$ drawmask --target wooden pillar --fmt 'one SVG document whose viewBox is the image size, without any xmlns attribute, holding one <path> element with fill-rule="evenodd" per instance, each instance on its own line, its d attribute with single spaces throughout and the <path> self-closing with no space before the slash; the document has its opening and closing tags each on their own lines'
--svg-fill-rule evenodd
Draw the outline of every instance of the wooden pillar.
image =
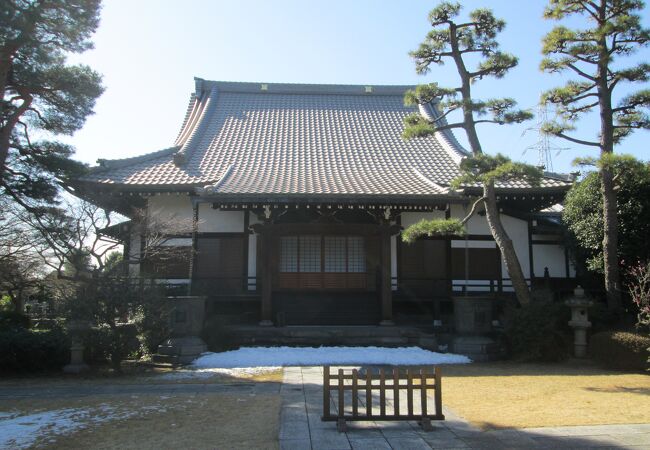
<svg viewBox="0 0 650 450">
<path fill-rule="evenodd" d="M 380 285 L 381 315 L 382 319 L 379 325 L 386 326 L 394 325 L 393 318 L 393 314 L 391 272 L 391 228 L 389 223 L 380 224 L 380 244 L 381 252 Z"/>
<path fill-rule="evenodd" d="M 189 263 L 189 282 L 187 286 L 187 295 L 190 296 L 193 294 L 192 284 L 194 280 L 194 276 L 197 259 L 198 247 L 197 248 L 198 240 L 198 234 L 199 212 L 199 203 L 194 201 L 193 202 L 193 215 L 192 224 L 191 247 L 191 251 Z"/>
<path fill-rule="evenodd" d="M 273 326 L 272 317 L 272 273 L 271 250 L 272 242 L 269 227 L 268 225 L 255 226 L 255 232 L 258 233 L 258 244 L 260 247 L 260 255 L 261 263 L 259 267 L 261 268 L 261 317 L 260 326 Z"/>
</svg>

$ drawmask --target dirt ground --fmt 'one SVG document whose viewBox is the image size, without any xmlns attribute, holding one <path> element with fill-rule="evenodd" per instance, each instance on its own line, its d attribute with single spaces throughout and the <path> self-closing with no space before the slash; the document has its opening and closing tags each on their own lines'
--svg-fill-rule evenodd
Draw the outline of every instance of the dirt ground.
<svg viewBox="0 0 650 450">
<path fill-rule="evenodd" d="M 443 403 L 465 419 L 483 428 L 530 427 L 646 423 L 650 420 L 650 374 L 615 372 L 577 364 L 522 364 L 506 362 L 442 366 Z"/>
<path fill-rule="evenodd" d="M 155 411 L 122 420 L 114 420 L 67 435 L 55 438 L 54 442 L 48 442 L 48 439 L 41 439 L 37 448 L 52 449 L 192 449 L 278 449 L 277 434 L 279 423 L 280 399 L 278 395 L 261 395 L 245 398 L 227 395 L 207 393 L 199 395 L 176 395 L 172 398 L 161 400 L 152 396 L 143 396 L 138 399 L 138 408 L 149 405 L 157 407 Z"/>
<path fill-rule="evenodd" d="M 150 366 L 141 364 L 123 364 L 123 373 L 116 373 L 107 367 L 92 368 L 92 370 L 78 374 L 64 374 L 60 372 L 31 375 L 27 374 L 21 375 L 0 376 L 0 388 L 39 386 L 46 384 L 51 387 L 73 385 L 115 385 L 126 384 L 130 385 L 139 384 L 174 384 L 178 383 L 189 384 L 235 384 L 254 381 L 282 381 L 282 369 L 250 374 L 244 372 L 233 375 L 219 373 L 209 374 L 205 376 L 191 376 L 179 378 L 173 376 L 180 371 L 176 369 Z"/>
<path fill-rule="evenodd" d="M 44 396 L 4 397 L 0 402 L 0 433 L 3 429 L 18 441 L 7 441 L 9 435 L 0 436 L 0 448 L 26 448 L 67 449 L 248 449 L 276 449 L 281 399 L 275 389 L 259 391 L 251 387 L 258 383 L 276 384 L 282 381 L 282 370 L 253 373 L 208 374 L 209 376 L 172 378 L 166 379 L 166 370 L 138 371 L 114 376 L 94 373 L 75 376 L 55 376 L 46 381 L 44 377 L 5 379 L 0 385 L 5 390 L 32 388 L 43 391 Z M 128 392 L 115 395 L 94 395 L 92 386 L 102 387 L 107 385 L 115 387 L 123 385 Z M 136 386 L 145 384 L 159 385 L 158 389 L 140 391 Z M 216 391 L 207 388 L 217 384 L 225 389 Z M 175 392 L 174 385 L 186 386 Z M 187 384 L 198 385 L 188 389 Z"/>
<path fill-rule="evenodd" d="M 281 401 L 278 394 L 237 394 L 199 393 L 163 395 L 156 394 L 105 396 L 48 399 L 28 398 L 3 401 L 3 410 L 28 414 L 37 421 L 38 413 L 57 411 L 84 411 L 74 421 L 83 425 L 79 429 L 63 433 L 58 425 L 39 432 L 39 437 L 28 447 L 47 449 L 169 449 L 278 449 L 277 434 Z"/>
</svg>

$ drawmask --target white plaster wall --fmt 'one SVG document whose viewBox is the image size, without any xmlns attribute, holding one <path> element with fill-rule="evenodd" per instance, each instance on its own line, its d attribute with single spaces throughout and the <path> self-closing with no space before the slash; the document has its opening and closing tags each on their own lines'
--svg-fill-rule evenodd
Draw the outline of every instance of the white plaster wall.
<svg viewBox="0 0 650 450">
<path fill-rule="evenodd" d="M 398 265 L 397 256 L 397 236 L 391 236 L 391 243 L 390 247 L 391 257 L 391 290 L 397 290 L 397 263 Z"/>
<path fill-rule="evenodd" d="M 180 246 L 184 246 L 191 247 L 192 245 L 192 239 L 190 238 L 173 238 L 171 239 L 167 239 L 159 245 L 164 246 L 173 246 L 171 247 Z"/>
<path fill-rule="evenodd" d="M 135 233 L 131 233 L 129 247 L 129 259 L 133 261 L 139 261 L 140 253 L 140 242 L 141 240 L 139 234 Z M 138 276 L 140 272 L 140 266 L 138 262 L 133 264 L 129 264 L 129 274 L 132 276 Z"/>
<path fill-rule="evenodd" d="M 538 241 L 561 241 L 563 236 L 555 235 L 541 234 L 543 235 L 536 234 L 532 234 L 532 239 Z"/>
<path fill-rule="evenodd" d="M 257 246 L 257 235 L 251 233 L 248 237 L 248 267 L 247 272 L 249 277 L 253 278 L 248 281 L 248 290 L 256 290 L 256 279 L 254 279 L 256 276 L 256 268 Z"/>
<path fill-rule="evenodd" d="M 239 233 L 244 232 L 244 215 L 247 211 L 221 211 L 212 208 L 211 204 L 202 202 L 199 206 L 199 211 L 198 215 L 199 219 L 198 228 L 199 232 L 204 232 Z"/>
<path fill-rule="evenodd" d="M 252 211 L 248 211 L 249 217 L 249 225 L 252 225 L 262 223 L 262 221 L 258 218 L 257 214 L 253 213 Z"/>
<path fill-rule="evenodd" d="M 502 214 L 501 217 L 502 223 L 509 237 L 512 239 L 514 248 L 518 258 L 525 278 L 529 277 L 530 270 L 529 257 L 528 234 L 528 222 Z M 504 262 L 502 260 L 502 273 L 504 278 L 510 278 Z"/>
<path fill-rule="evenodd" d="M 491 235 L 485 216 L 478 214 L 483 208 L 479 208 L 469 220 L 466 225 L 466 230 L 468 234 L 477 235 Z M 466 210 L 462 205 L 452 204 L 451 207 L 451 218 L 464 219 L 472 205 L 468 205 Z"/>
<path fill-rule="evenodd" d="M 401 225 L 405 228 L 418 222 L 422 220 L 443 219 L 445 218 L 445 211 L 433 211 L 431 212 L 404 212 L 400 214 L 401 220 Z"/>
<path fill-rule="evenodd" d="M 559 245 L 550 245 L 533 245 L 534 265 L 534 273 L 536 277 L 542 277 L 544 274 L 544 268 L 548 267 L 550 276 L 564 278 L 566 277 L 565 255 L 565 250 L 563 246 Z M 575 269 L 570 262 L 569 269 L 570 278 L 575 276 Z"/>
<path fill-rule="evenodd" d="M 151 221 L 157 221 L 165 229 L 169 229 L 171 234 L 185 233 L 192 231 L 193 214 L 192 204 L 190 198 L 186 195 L 157 195 L 148 198 L 148 214 Z"/>
<path fill-rule="evenodd" d="M 493 241 L 478 241 L 466 240 L 468 241 L 462 240 L 451 240 L 451 248 L 466 248 L 466 244 L 468 248 L 495 248 L 497 244 Z"/>
</svg>

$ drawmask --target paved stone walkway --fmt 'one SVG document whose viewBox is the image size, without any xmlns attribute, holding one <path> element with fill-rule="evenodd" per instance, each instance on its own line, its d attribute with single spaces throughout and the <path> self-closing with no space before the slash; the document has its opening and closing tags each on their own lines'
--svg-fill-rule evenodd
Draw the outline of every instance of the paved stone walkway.
<svg viewBox="0 0 650 450">
<path fill-rule="evenodd" d="M 511 429 L 491 431 L 481 431 L 455 415 L 451 410 L 444 409 L 446 420 L 442 422 L 434 422 L 435 431 L 425 432 L 414 422 L 356 422 L 348 424 L 348 433 L 339 433 L 334 422 L 321 422 L 322 408 L 322 367 L 297 367 L 284 369 L 284 381 L 280 390 L 282 397 L 281 426 L 279 436 L 281 448 L 286 450 L 377 449 L 409 450 L 426 449 L 538 449 L 574 448 L 589 449 L 595 448 L 630 449 L 650 449 L 650 424 L 640 425 L 584 426 L 578 427 Z"/>
</svg>

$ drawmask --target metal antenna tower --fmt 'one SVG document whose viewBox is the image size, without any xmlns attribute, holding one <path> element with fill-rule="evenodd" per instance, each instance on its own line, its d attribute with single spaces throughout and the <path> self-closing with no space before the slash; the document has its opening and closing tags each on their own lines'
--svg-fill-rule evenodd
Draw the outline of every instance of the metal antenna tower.
<svg viewBox="0 0 650 450">
<path fill-rule="evenodd" d="M 538 154 L 538 166 L 549 172 L 553 172 L 553 165 L 551 152 L 555 150 L 556 156 L 563 150 L 570 149 L 567 147 L 560 147 L 553 144 L 552 139 L 548 134 L 542 132 L 543 124 L 548 121 L 548 110 L 546 105 L 540 104 L 537 108 L 537 123 L 535 127 L 532 127 L 524 131 L 524 135 L 528 131 L 536 131 L 538 135 L 538 140 L 533 144 L 529 146 L 524 150 L 524 154 L 529 150 L 536 150 Z"/>
</svg>

